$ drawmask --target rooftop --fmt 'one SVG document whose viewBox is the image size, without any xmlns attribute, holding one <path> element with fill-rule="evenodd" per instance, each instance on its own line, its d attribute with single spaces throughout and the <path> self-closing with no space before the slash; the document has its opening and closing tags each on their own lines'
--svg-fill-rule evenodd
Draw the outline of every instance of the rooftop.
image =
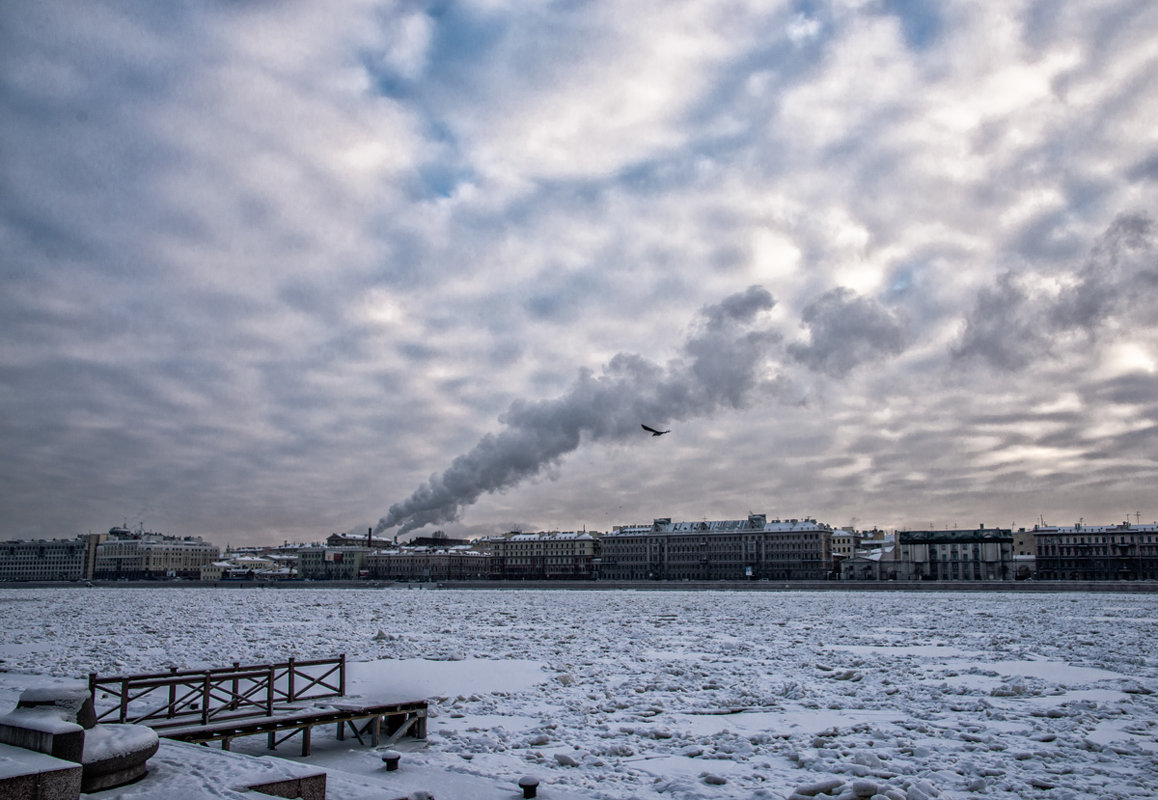
<svg viewBox="0 0 1158 800">
<path fill-rule="evenodd" d="M 788 532 L 811 531 L 833 531 L 830 526 L 810 518 L 799 518 L 767 520 L 765 514 L 751 515 L 747 519 L 690 521 L 674 522 L 667 518 L 656 519 L 653 523 L 621 526 L 614 529 L 609 535 L 642 535 L 654 533 L 704 533 L 715 534 L 745 532 Z"/>
</svg>

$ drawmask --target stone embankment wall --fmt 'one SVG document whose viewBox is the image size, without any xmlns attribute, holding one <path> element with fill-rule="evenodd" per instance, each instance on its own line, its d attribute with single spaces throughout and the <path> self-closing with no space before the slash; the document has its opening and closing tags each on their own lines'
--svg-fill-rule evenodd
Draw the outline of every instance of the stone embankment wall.
<svg viewBox="0 0 1158 800">
<path fill-rule="evenodd" d="M 187 581 L 92 581 L 92 587 L 133 588 L 332 589 L 527 589 L 590 590 L 681 591 L 814 591 L 971 592 L 1091 592 L 1158 593 L 1158 581 L 857 581 L 845 580 L 821 581 L 475 581 L 431 583 L 358 580 L 354 581 L 205 582 Z M 0 582 L 0 588 L 32 588 L 77 587 L 84 584 L 72 582 Z"/>
<path fill-rule="evenodd" d="M 880 591 L 919 592 L 939 591 L 1000 592 L 1158 592 L 1158 582 L 1093 581 L 863 581 L 838 580 L 834 581 L 659 581 L 637 582 L 599 581 L 581 582 L 533 581 L 460 582 L 437 584 L 438 588 L 507 589 L 637 590 L 650 591 Z"/>
</svg>

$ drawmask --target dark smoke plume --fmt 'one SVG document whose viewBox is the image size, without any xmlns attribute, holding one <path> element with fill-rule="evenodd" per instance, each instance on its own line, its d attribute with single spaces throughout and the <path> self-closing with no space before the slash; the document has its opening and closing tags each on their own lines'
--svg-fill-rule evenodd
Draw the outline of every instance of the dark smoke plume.
<svg viewBox="0 0 1158 800">
<path fill-rule="evenodd" d="M 741 408 L 757 390 L 775 385 L 763 373 L 778 335 L 754 325 L 759 313 L 773 308 L 775 301 L 764 287 L 755 286 L 701 310 L 699 321 L 682 348 L 680 357 L 663 367 L 635 354 L 617 354 L 599 374 L 583 369 L 566 395 L 550 400 L 534 402 L 517 400 L 499 420 L 503 430 L 484 435 L 471 451 L 457 457 L 443 473 L 433 475 L 407 499 L 393 505 L 377 525 L 376 532 L 400 526 L 399 534 L 431 524 L 457 521 L 463 509 L 483 495 L 507 489 L 553 465 L 585 441 L 620 440 L 640 436 L 640 422 L 647 421 L 657 425 L 710 414 L 722 408 Z"/>
</svg>

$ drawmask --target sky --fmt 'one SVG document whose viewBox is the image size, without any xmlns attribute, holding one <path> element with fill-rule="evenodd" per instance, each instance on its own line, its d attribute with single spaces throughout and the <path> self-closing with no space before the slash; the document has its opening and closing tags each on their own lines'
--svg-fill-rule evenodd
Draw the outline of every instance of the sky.
<svg viewBox="0 0 1158 800">
<path fill-rule="evenodd" d="M 681 520 L 812 517 L 835 526 L 900 528 L 1154 521 L 1158 447 L 1158 6 L 1148 0 L 1089 3 L 726 0 L 377 2 L 38 2 L 0 4 L 0 539 L 67 536 L 122 524 L 234 545 L 318 540 L 335 531 L 481 536 L 509 530 L 598 530 L 665 517 Z"/>
</svg>

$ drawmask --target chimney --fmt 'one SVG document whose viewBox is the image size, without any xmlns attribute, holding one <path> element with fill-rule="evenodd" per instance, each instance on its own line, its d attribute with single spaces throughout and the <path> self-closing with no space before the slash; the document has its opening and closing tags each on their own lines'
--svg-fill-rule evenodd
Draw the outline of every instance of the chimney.
<svg viewBox="0 0 1158 800">
<path fill-rule="evenodd" d="M 367 541 L 367 547 L 372 549 L 373 545 L 373 527 L 368 528 Z"/>
</svg>

